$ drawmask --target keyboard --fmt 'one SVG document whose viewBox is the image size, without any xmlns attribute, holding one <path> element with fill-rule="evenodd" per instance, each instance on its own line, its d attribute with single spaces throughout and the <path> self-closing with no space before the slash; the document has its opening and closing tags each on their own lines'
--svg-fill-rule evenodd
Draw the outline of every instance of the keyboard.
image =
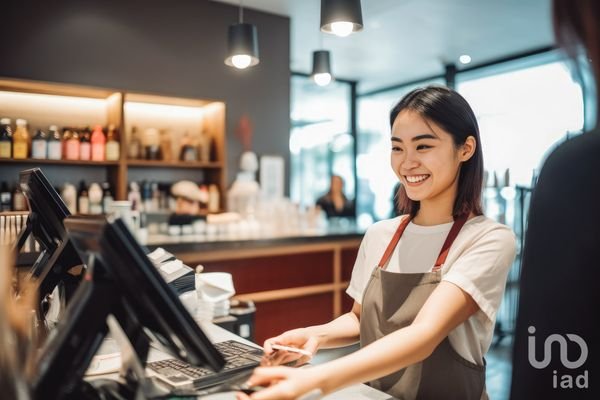
<svg viewBox="0 0 600 400">
<path fill-rule="evenodd" d="M 213 344 L 225 359 L 226 363 L 222 370 L 216 372 L 208 368 L 192 366 L 186 362 L 176 359 L 169 359 L 147 363 L 147 367 L 154 372 L 158 379 L 170 387 L 176 389 L 203 389 L 220 383 L 240 373 L 254 368 L 259 365 L 263 355 L 263 351 L 258 348 L 233 340 Z"/>
</svg>

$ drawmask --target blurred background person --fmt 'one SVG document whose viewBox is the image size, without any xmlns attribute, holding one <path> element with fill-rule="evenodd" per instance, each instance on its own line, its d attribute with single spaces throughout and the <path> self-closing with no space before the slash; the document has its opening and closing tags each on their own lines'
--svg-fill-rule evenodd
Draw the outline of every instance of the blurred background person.
<svg viewBox="0 0 600 400">
<path fill-rule="evenodd" d="M 345 196 L 344 191 L 344 182 L 341 176 L 335 175 L 331 175 L 330 188 L 326 194 L 317 199 L 316 204 L 326 213 L 327 218 L 338 217 L 354 217 L 354 203 Z"/>
</svg>

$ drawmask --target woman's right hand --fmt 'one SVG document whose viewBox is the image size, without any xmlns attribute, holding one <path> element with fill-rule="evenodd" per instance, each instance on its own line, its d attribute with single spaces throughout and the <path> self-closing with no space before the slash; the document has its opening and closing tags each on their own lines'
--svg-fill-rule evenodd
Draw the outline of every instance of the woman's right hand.
<svg viewBox="0 0 600 400">
<path fill-rule="evenodd" d="M 266 358 L 265 365 L 272 366 L 291 363 L 295 361 L 294 366 L 299 366 L 310 361 L 315 354 L 320 346 L 319 336 L 313 334 L 306 328 L 300 328 L 284 332 L 278 336 L 266 340 L 263 345 Z M 298 353 L 282 350 L 276 350 L 272 348 L 272 344 L 277 344 L 302 349 L 310 352 L 313 356 L 309 356 Z"/>
</svg>

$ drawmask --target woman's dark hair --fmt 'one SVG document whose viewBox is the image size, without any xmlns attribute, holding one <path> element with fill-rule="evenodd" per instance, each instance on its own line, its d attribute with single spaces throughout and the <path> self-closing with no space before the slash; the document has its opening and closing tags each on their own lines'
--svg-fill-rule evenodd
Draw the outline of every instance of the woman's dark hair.
<svg viewBox="0 0 600 400">
<path fill-rule="evenodd" d="M 596 0 L 553 0 L 553 19 L 554 31 L 557 43 L 565 50 L 567 54 L 575 63 L 581 80 L 582 59 L 579 57 L 582 46 L 585 50 L 585 55 L 591 62 L 593 68 L 596 81 L 597 93 L 600 93 L 600 29 L 599 25 L 600 17 L 600 1 Z"/>
<path fill-rule="evenodd" d="M 392 109 L 390 115 L 390 126 L 392 126 L 398 115 L 403 111 L 408 110 L 418 113 L 424 120 L 435 124 L 451 135 L 455 146 L 457 147 L 465 143 L 467 137 L 474 136 L 476 143 L 475 151 L 471 158 L 461 165 L 457 193 L 453 209 L 453 216 L 467 215 L 472 212 L 476 215 L 483 215 L 481 201 L 484 169 L 481 143 L 478 124 L 474 113 L 465 99 L 455 91 L 441 86 L 430 86 L 423 88 L 415 89 L 402 98 Z M 411 200 L 407 195 L 404 187 L 402 184 L 397 193 L 399 210 L 403 213 L 409 213 L 411 217 L 415 217 L 420 207 L 420 202 Z"/>
</svg>

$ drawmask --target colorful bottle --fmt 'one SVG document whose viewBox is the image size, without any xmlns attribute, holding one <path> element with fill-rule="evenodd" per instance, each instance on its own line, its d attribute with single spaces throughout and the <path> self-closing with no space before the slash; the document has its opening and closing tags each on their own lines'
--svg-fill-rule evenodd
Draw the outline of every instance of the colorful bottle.
<svg viewBox="0 0 600 400">
<path fill-rule="evenodd" d="M 78 131 L 74 130 L 72 131 L 67 128 L 63 136 L 63 140 L 65 140 L 65 159 L 70 160 L 78 160 L 80 155 L 80 143 Z"/>
<path fill-rule="evenodd" d="M 56 125 L 52 125 L 49 127 L 48 142 L 48 159 L 55 160 L 60 160 L 62 157 L 62 145 L 61 136 L 57 129 Z"/>
<path fill-rule="evenodd" d="M 27 121 L 23 119 L 17 119 L 16 123 L 17 127 L 13 136 L 13 159 L 25 159 L 29 157 L 30 143 L 30 136 L 28 132 L 26 127 Z"/>
<path fill-rule="evenodd" d="M 81 131 L 80 136 L 79 160 L 89 161 L 91 158 L 91 145 L 90 130 L 86 127 Z"/>
<path fill-rule="evenodd" d="M 10 128 L 11 120 L 8 118 L 2 118 L 0 121 L 0 158 L 4 159 L 8 159 L 12 157 L 12 151 L 13 139 L 11 127 Z"/>
<path fill-rule="evenodd" d="M 132 126 L 130 140 L 128 144 L 128 159 L 139 159 L 143 157 L 141 157 L 142 149 L 142 144 L 139 137 L 136 126 Z"/>
<path fill-rule="evenodd" d="M 120 146 L 118 132 L 115 126 L 111 124 L 108 128 L 107 138 L 106 145 L 106 161 L 115 161 L 119 160 L 120 156 Z"/>
<path fill-rule="evenodd" d="M 104 134 L 100 125 L 96 125 L 93 132 L 91 137 L 92 155 L 92 161 L 105 161 L 105 156 L 106 138 Z"/>
<path fill-rule="evenodd" d="M 39 129 L 38 129 L 32 140 L 31 153 L 31 157 L 34 159 L 47 159 L 47 148 L 48 142 L 46 133 Z"/>
</svg>

